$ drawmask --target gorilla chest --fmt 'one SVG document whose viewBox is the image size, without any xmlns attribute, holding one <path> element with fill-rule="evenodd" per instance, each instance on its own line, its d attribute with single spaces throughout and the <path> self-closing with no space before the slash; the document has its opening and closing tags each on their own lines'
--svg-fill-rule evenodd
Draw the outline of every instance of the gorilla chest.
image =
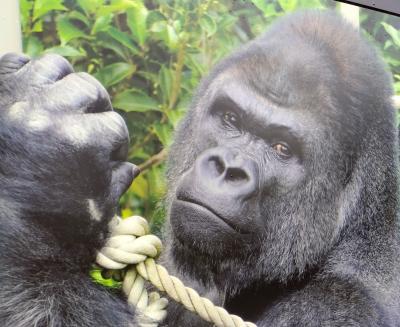
<svg viewBox="0 0 400 327">
<path fill-rule="evenodd" d="M 267 285 L 250 287 L 231 297 L 227 297 L 224 307 L 232 314 L 236 314 L 245 320 L 254 322 L 262 318 L 262 316 L 287 296 L 294 292 L 302 289 L 308 282 L 302 279 L 301 281 L 291 282 L 285 285 L 278 283 L 272 283 Z"/>
</svg>

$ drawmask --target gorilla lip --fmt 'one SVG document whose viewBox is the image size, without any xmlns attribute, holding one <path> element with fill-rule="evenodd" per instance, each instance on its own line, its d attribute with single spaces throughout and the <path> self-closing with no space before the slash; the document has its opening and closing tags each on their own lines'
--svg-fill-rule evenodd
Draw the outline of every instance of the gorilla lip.
<svg viewBox="0 0 400 327">
<path fill-rule="evenodd" d="M 236 232 L 241 234 L 244 233 L 240 230 L 239 230 L 237 226 L 233 225 L 232 223 L 228 221 L 218 214 L 213 210 L 199 201 L 193 200 L 194 199 L 181 198 L 177 198 L 177 201 L 187 204 L 189 204 L 192 206 L 199 207 L 207 211 L 212 214 L 212 216 L 216 218 L 221 221 L 231 229 Z"/>
</svg>

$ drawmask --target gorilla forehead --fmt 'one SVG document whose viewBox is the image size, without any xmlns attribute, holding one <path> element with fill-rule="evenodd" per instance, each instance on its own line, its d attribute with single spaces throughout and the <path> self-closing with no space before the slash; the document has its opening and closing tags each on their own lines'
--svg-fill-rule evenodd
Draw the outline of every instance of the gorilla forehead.
<svg viewBox="0 0 400 327">
<path fill-rule="evenodd" d="M 359 33 L 354 33 L 354 27 L 344 22 L 333 13 L 310 11 L 303 13 L 297 13 L 281 20 L 277 23 L 273 24 L 267 32 L 218 64 L 209 78 L 205 81 L 206 85 L 217 78 L 222 80 L 219 84 L 224 84 L 228 80 L 238 80 L 242 85 L 254 90 L 280 106 L 326 113 L 334 116 L 333 111 L 345 111 L 359 119 L 360 112 L 372 107 L 372 103 L 385 103 L 392 93 L 391 81 L 388 74 L 382 74 L 383 63 L 378 57 L 375 51 L 371 50 L 368 44 L 361 39 Z M 376 88 L 377 84 L 382 85 L 382 89 Z M 365 89 L 370 90 L 366 95 Z"/>
<path fill-rule="evenodd" d="M 333 73 L 331 67 L 324 58 L 322 54 L 309 48 L 303 43 L 297 42 L 298 44 L 290 43 L 288 47 L 279 43 L 272 42 L 263 48 L 259 48 L 257 42 L 253 47 L 257 47 L 248 58 L 243 60 L 238 67 L 245 83 L 258 92 L 266 97 L 271 101 L 282 107 L 307 110 L 317 107 L 316 104 L 319 104 L 319 110 L 328 105 L 331 94 L 329 87 L 328 81 Z"/>
<path fill-rule="evenodd" d="M 308 42 L 294 37 L 291 43 L 273 39 L 260 39 L 251 43 L 243 50 L 226 59 L 221 65 L 221 70 L 217 69 L 218 76 L 211 87 L 220 86 L 228 90 L 226 84 L 235 80 L 243 90 L 244 86 L 254 94 L 265 98 L 279 106 L 288 108 L 309 110 L 318 106 L 321 111 L 321 105 L 328 107 L 331 101 L 332 80 L 336 78 L 337 70 L 332 63 L 329 57 L 317 49 L 309 46 Z"/>
</svg>

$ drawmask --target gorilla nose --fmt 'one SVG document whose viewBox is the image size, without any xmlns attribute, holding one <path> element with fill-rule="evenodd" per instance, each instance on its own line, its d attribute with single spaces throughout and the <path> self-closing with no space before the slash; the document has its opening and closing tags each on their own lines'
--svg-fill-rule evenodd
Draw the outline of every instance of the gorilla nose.
<svg viewBox="0 0 400 327">
<path fill-rule="evenodd" d="M 206 150 L 197 160 L 195 170 L 195 175 L 207 189 L 208 193 L 222 193 L 231 197 L 246 198 L 252 195 L 257 190 L 257 171 L 255 162 L 251 159 L 243 156 L 238 150 L 221 147 Z"/>
</svg>

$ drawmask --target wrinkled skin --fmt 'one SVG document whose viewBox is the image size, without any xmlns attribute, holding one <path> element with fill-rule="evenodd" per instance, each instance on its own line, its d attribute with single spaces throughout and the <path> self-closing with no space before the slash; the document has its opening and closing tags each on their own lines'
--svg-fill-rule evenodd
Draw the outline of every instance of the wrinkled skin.
<svg viewBox="0 0 400 327">
<path fill-rule="evenodd" d="M 398 142 L 392 105 L 390 99 L 392 94 L 391 79 L 373 48 L 349 25 L 333 13 L 310 11 L 285 17 L 272 26 L 266 34 L 251 42 L 219 64 L 202 83 L 187 115 L 177 132 L 169 159 L 168 177 L 169 183 L 167 236 L 168 248 L 163 261 L 170 271 L 229 311 L 261 326 L 400 326 L 400 291 L 398 221 Z M 198 326 L 209 325 L 193 315 L 172 304 L 165 324 L 169 326 Z"/>
<path fill-rule="evenodd" d="M 0 58 L 0 221 L 0 325 L 5 327 L 112 326 L 134 326 L 134 311 L 123 298 L 95 284 L 89 277 L 89 271 L 95 260 L 96 250 L 102 246 L 106 236 L 108 220 L 116 213 L 118 200 L 138 172 L 135 166 L 125 162 L 129 140 L 126 126 L 122 118 L 113 111 L 107 92 L 94 78 L 82 73 L 74 73 L 69 63 L 60 56 L 47 55 L 35 60 L 15 54 L 9 54 Z"/>
</svg>

